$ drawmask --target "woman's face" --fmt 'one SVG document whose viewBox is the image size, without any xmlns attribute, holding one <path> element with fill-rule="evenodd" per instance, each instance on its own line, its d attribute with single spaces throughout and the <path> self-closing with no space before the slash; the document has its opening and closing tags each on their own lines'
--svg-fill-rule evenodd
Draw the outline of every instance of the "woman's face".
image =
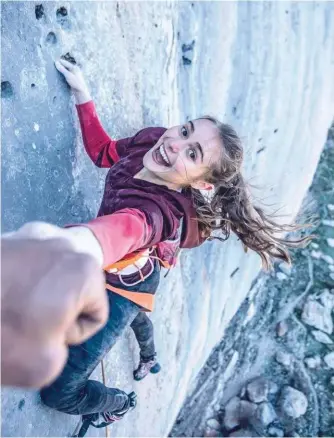
<svg viewBox="0 0 334 438">
<path fill-rule="evenodd" d="M 212 184 L 206 182 L 204 178 L 213 163 L 221 159 L 222 143 L 220 139 L 218 130 L 214 123 L 205 119 L 190 121 L 183 125 L 176 126 L 168 129 L 158 141 L 156 145 L 145 154 L 143 161 L 144 167 L 159 180 L 170 188 L 177 189 L 187 186 L 191 186 L 198 189 L 207 190 L 212 188 Z"/>
</svg>

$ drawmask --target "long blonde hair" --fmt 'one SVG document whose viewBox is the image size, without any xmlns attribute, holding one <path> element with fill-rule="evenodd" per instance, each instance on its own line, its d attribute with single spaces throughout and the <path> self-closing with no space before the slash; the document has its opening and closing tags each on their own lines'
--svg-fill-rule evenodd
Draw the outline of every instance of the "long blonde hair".
<svg viewBox="0 0 334 438">
<path fill-rule="evenodd" d="M 280 225 L 274 220 L 273 215 L 266 214 L 263 209 L 252 202 L 250 194 L 250 189 L 241 172 L 241 168 L 244 156 L 241 141 L 236 132 L 230 125 L 224 124 L 209 115 L 200 118 L 208 120 L 217 126 L 222 143 L 223 151 L 221 162 L 213 164 L 209 172 L 205 177 L 206 181 L 212 183 L 215 188 L 213 196 L 210 200 L 204 198 L 200 191 L 189 187 L 185 189 L 192 198 L 197 214 L 200 231 L 205 238 L 212 239 L 227 240 L 232 231 L 241 241 L 245 250 L 250 249 L 258 253 L 261 258 L 263 269 L 271 268 L 273 259 L 280 259 L 286 262 L 291 263 L 289 248 L 304 247 L 314 236 L 310 235 L 303 238 L 291 240 L 281 236 L 285 233 L 298 230 L 310 226 L 310 224 L 299 225 L 295 224 Z M 212 234 L 216 229 L 221 231 L 222 237 Z"/>
</svg>

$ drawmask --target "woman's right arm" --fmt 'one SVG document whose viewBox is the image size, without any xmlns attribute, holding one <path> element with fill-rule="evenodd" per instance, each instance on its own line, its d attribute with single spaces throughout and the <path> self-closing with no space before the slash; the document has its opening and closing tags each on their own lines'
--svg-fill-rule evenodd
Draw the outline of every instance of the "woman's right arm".
<svg viewBox="0 0 334 438">
<path fill-rule="evenodd" d="M 82 73 L 79 67 L 63 59 L 61 59 L 55 63 L 57 70 L 62 73 L 73 92 L 75 99 L 85 148 L 88 155 L 97 167 L 102 167 L 109 168 L 120 159 L 116 147 L 117 142 L 110 137 L 105 131 L 100 122 L 96 112 L 95 106 L 91 98 L 89 90 Z"/>
</svg>

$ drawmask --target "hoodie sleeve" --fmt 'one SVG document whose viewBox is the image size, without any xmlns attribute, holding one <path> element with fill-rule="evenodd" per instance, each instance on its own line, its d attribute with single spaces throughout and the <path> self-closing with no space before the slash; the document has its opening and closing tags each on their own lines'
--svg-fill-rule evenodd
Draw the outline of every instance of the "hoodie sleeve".
<svg viewBox="0 0 334 438">
<path fill-rule="evenodd" d="M 109 168 L 119 160 L 119 156 L 116 147 L 117 142 L 111 138 L 105 131 L 101 124 L 96 112 L 95 106 L 92 100 L 80 105 L 76 105 L 77 110 L 80 123 L 84 146 L 87 153 L 96 166 L 103 168 Z"/>
<path fill-rule="evenodd" d="M 127 208 L 110 215 L 101 216 L 85 224 L 80 224 L 80 226 L 84 226 L 90 229 L 98 241 L 102 249 L 103 255 L 103 267 L 108 266 L 120 260 L 125 256 L 137 250 L 147 246 L 151 238 L 152 230 L 147 221 L 144 213 L 137 209 Z"/>
<path fill-rule="evenodd" d="M 138 146 L 147 145 L 148 149 L 155 145 L 157 141 L 166 130 L 165 128 L 144 128 L 131 137 L 125 138 L 118 140 L 111 139 L 104 129 L 97 115 L 94 101 L 90 101 L 83 104 L 76 105 L 85 149 L 88 155 L 96 166 L 103 168 L 109 168 L 122 158 L 127 156 L 132 150 Z"/>
</svg>

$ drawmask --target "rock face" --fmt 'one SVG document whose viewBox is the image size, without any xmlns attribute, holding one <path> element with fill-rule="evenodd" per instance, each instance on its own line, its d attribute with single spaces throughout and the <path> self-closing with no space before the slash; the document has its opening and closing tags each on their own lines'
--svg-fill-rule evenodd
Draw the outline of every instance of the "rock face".
<svg viewBox="0 0 334 438">
<path fill-rule="evenodd" d="M 238 397 L 234 397 L 226 404 L 225 408 L 224 421 L 224 427 L 228 430 L 230 430 L 240 425 L 240 398 Z"/>
<path fill-rule="evenodd" d="M 289 328 L 287 323 L 285 322 L 287 321 L 282 321 L 278 323 L 276 328 L 277 334 L 280 337 L 282 337 L 287 333 L 288 329 Z"/>
<path fill-rule="evenodd" d="M 267 380 L 262 378 L 259 378 L 254 380 L 247 385 L 247 394 L 250 400 L 256 403 L 260 403 L 267 400 L 267 398 L 269 390 L 269 383 Z"/>
<path fill-rule="evenodd" d="M 102 121 L 108 132 L 116 138 L 132 135 L 144 126 L 155 125 L 169 126 L 206 113 L 212 113 L 233 125 L 245 140 L 247 152 L 245 175 L 272 195 L 262 192 L 258 195 L 268 203 L 286 207 L 279 214 L 296 214 L 313 176 L 334 110 L 334 67 L 331 58 L 334 46 L 334 29 L 330 19 L 332 6 L 330 2 L 292 2 L 156 2 L 44 2 L 41 9 L 34 2 L 2 2 L 2 180 L 4 189 L 2 199 L 2 231 L 9 231 L 29 220 L 38 219 L 60 224 L 86 221 L 96 214 L 102 192 L 105 172 L 94 167 L 84 153 L 68 89 L 52 64 L 55 58 L 70 52 L 83 67 Z M 212 243 L 182 254 L 179 268 L 163 280 L 153 318 L 159 360 L 165 371 L 157 377 L 150 376 L 141 384 L 133 383 L 132 372 L 138 358 L 138 351 L 131 333 L 126 333 L 106 358 L 105 365 L 108 385 L 138 392 L 140 403 L 131 416 L 113 427 L 113 436 L 163 436 L 168 434 L 190 386 L 229 322 L 248 292 L 260 266 L 257 255 L 243 252 L 240 244 L 233 236 L 226 244 Z M 4 436 L 65 436 L 73 431 L 77 418 L 42 408 L 35 393 L 7 389 L 3 392 L 2 415 Z M 182 43 L 192 47 L 191 65 L 182 65 Z M 101 372 L 98 368 L 93 376 L 101 380 Z"/>
<path fill-rule="evenodd" d="M 327 289 L 323 291 L 319 297 L 319 299 L 321 302 L 329 311 L 333 309 L 334 307 L 334 290 L 332 294 L 328 289 Z"/>
<path fill-rule="evenodd" d="M 220 424 L 216 419 L 212 418 L 210 419 L 206 422 L 206 423 L 209 428 L 212 429 L 219 431 L 221 428 Z"/>
<path fill-rule="evenodd" d="M 325 354 L 324 360 L 327 366 L 333 369 L 334 369 L 334 352 L 332 352 L 330 353 L 326 355 Z"/>
<path fill-rule="evenodd" d="M 284 351 L 278 351 L 276 354 L 276 361 L 285 367 L 288 368 L 291 366 L 292 360 L 292 355 Z"/>
<path fill-rule="evenodd" d="M 274 421 L 277 417 L 276 413 L 273 407 L 270 403 L 261 403 L 258 407 L 256 413 L 256 417 L 261 424 L 265 427 L 266 427 Z"/>
<path fill-rule="evenodd" d="M 327 308 L 321 304 L 314 300 L 310 299 L 305 304 L 303 310 L 302 317 L 302 321 L 307 324 L 329 334 L 333 333 L 333 321 L 331 315 L 331 308 Z"/>
<path fill-rule="evenodd" d="M 305 363 L 310 369 L 319 368 L 321 364 L 321 360 L 320 356 L 316 356 L 314 357 L 309 357 L 305 358 Z"/>
<path fill-rule="evenodd" d="M 284 437 L 284 432 L 282 429 L 273 426 L 269 428 L 268 431 L 269 436 L 274 437 Z"/>
<path fill-rule="evenodd" d="M 317 341 L 321 343 L 328 344 L 332 344 L 333 342 L 331 338 L 323 332 L 314 330 L 313 332 L 312 330 L 312 334 Z"/>
<path fill-rule="evenodd" d="M 280 398 L 280 406 L 284 414 L 290 417 L 294 418 L 298 418 L 303 415 L 304 415 L 307 409 L 308 403 L 307 399 L 303 393 L 299 391 L 294 388 L 288 386 L 283 389 Z"/>
</svg>

